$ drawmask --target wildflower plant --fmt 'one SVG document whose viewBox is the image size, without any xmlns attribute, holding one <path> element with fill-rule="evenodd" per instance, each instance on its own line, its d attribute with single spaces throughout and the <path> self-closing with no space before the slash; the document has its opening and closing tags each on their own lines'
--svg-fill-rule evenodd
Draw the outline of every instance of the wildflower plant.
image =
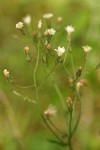
<svg viewBox="0 0 100 150">
<path fill-rule="evenodd" d="M 37 55 L 35 65 L 33 64 L 34 56 L 31 56 L 30 50 L 30 46 L 28 45 L 23 47 L 25 53 L 26 59 L 26 60 L 32 67 L 33 85 L 24 86 L 24 87 L 19 85 L 15 82 L 13 80 L 11 72 L 10 72 L 6 69 L 3 70 L 4 75 L 7 79 L 14 87 L 27 88 L 31 88 L 35 91 L 35 95 L 34 100 L 33 100 L 28 97 L 23 96 L 20 92 L 19 94 L 15 89 L 13 92 L 15 95 L 19 96 L 25 100 L 32 102 L 38 107 L 38 112 L 39 112 L 44 123 L 54 136 L 54 139 L 49 139 L 49 143 L 50 142 L 54 144 L 55 143 L 61 146 L 68 147 L 69 149 L 70 150 L 74 150 L 72 140 L 74 135 L 78 128 L 80 120 L 82 107 L 82 99 L 80 93 L 80 87 L 86 85 L 87 81 L 83 78 L 86 76 L 86 64 L 83 66 L 77 66 L 77 70 L 75 67 L 73 57 L 74 59 L 73 51 L 71 46 L 72 42 L 72 37 L 75 31 L 74 27 L 71 25 L 67 25 L 64 30 L 66 34 L 66 39 L 67 47 L 66 49 L 66 45 L 61 46 L 59 42 L 59 45 L 53 45 L 52 42 L 53 37 L 55 36 L 58 31 L 58 29 L 60 30 L 62 21 L 62 17 L 58 17 L 57 20 L 59 28 L 56 29 L 53 28 L 51 20 L 53 16 L 52 12 L 47 14 L 43 15 L 43 19 L 46 21 L 46 25 L 47 25 L 46 29 L 43 29 L 43 24 L 42 19 L 38 21 L 36 32 L 35 30 L 31 37 L 31 39 L 36 50 Z M 64 105 L 64 110 L 61 106 L 61 108 L 64 112 L 65 123 L 66 129 L 58 128 L 58 126 L 53 122 L 52 117 L 56 117 L 59 111 L 53 104 L 51 104 L 43 111 L 42 105 L 40 104 L 41 98 L 39 94 L 44 84 L 46 84 L 50 77 L 53 79 L 55 88 L 58 95 L 62 101 Z M 54 80 L 54 76 L 53 73 L 55 72 L 56 75 L 56 68 L 57 68 L 61 67 L 65 71 L 66 77 L 68 77 L 71 90 L 71 91 L 70 95 L 63 96 L 58 85 Z M 27 36 L 22 28 L 24 27 L 24 23 L 30 24 L 31 22 L 31 18 L 29 15 L 23 18 L 23 22 L 25 23 L 20 22 L 16 24 L 16 28 L 19 29 L 24 37 Z M 45 74 L 42 81 L 37 80 L 38 75 L 37 75 L 39 67 L 42 64 L 45 70 Z M 89 46 L 82 46 L 83 50 L 86 54 L 92 50 L 93 49 Z M 95 70 L 99 68 L 100 64 L 99 64 L 92 70 Z M 70 62 L 67 62 L 67 56 L 71 57 L 70 58 Z M 49 65 L 52 64 L 52 69 L 49 70 Z M 70 63 L 70 68 L 69 70 L 68 63 Z M 77 104 L 78 106 L 78 111 L 77 108 Z"/>
</svg>

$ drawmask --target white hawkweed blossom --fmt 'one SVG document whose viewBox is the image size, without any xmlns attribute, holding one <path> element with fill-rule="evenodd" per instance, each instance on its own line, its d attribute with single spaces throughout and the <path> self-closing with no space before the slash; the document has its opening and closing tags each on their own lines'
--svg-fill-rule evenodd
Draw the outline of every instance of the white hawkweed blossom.
<svg viewBox="0 0 100 150">
<path fill-rule="evenodd" d="M 4 68 L 3 73 L 6 78 L 9 78 L 10 76 L 10 74 L 8 70 L 6 68 L 5 70 Z"/>
<path fill-rule="evenodd" d="M 23 22 L 19 22 L 16 24 L 16 28 L 20 29 L 24 26 Z"/>
<path fill-rule="evenodd" d="M 57 113 L 57 111 L 56 107 L 51 104 L 50 104 L 48 108 L 44 111 L 44 115 L 47 117 L 55 117 Z"/>
<path fill-rule="evenodd" d="M 60 47 L 59 45 L 58 49 L 55 49 L 55 51 L 56 51 L 58 56 L 60 57 L 61 56 L 65 53 L 65 48 L 64 47 Z"/>
<path fill-rule="evenodd" d="M 56 31 L 52 28 L 47 30 L 48 34 L 52 36 L 53 35 L 54 35 Z"/>
<path fill-rule="evenodd" d="M 46 13 L 48 14 L 44 14 L 43 17 L 45 19 L 49 19 L 53 17 L 53 14 L 51 13 Z"/>
<path fill-rule="evenodd" d="M 31 16 L 29 15 L 25 15 L 27 16 L 23 17 L 23 19 L 22 19 L 25 24 L 29 25 L 31 22 Z"/>
<path fill-rule="evenodd" d="M 38 29 L 41 29 L 42 25 L 42 21 L 40 20 L 39 19 L 38 25 Z"/>
<path fill-rule="evenodd" d="M 92 49 L 90 46 L 86 45 L 87 46 L 82 46 L 82 47 L 85 53 L 86 52 L 87 53 L 91 51 Z"/>
<path fill-rule="evenodd" d="M 75 31 L 74 26 L 73 28 L 71 24 L 70 26 L 68 25 L 69 26 L 65 27 L 66 32 L 67 30 L 68 35 L 72 35 L 70 34 L 73 33 Z"/>
</svg>

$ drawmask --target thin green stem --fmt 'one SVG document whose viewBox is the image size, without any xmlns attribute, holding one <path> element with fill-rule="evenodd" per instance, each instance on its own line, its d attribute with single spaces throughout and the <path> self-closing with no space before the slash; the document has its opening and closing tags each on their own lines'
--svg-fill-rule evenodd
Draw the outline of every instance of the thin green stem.
<svg viewBox="0 0 100 150">
<path fill-rule="evenodd" d="M 86 71 L 87 61 L 88 54 L 86 54 L 85 59 L 85 61 L 83 69 L 83 76 L 84 76 Z"/>
<path fill-rule="evenodd" d="M 76 124 L 75 125 L 72 132 L 72 137 L 76 131 L 78 127 L 81 115 L 82 103 L 79 93 L 76 88 L 75 90 L 76 94 L 79 100 L 80 104 L 79 112 Z"/>
<path fill-rule="evenodd" d="M 66 108 L 65 105 L 64 98 L 57 84 L 55 82 L 54 87 L 58 95 L 60 100 L 61 100 L 62 106 L 63 104 L 64 110 Z"/>
<path fill-rule="evenodd" d="M 71 62 L 73 71 L 73 76 L 75 79 L 75 71 L 73 58 L 72 51 L 70 53 Z"/>
<path fill-rule="evenodd" d="M 36 79 L 36 73 L 39 61 L 39 46 L 38 44 L 37 53 L 37 58 L 35 67 L 33 73 L 34 86 L 35 87 L 36 99 L 38 106 L 39 108 L 39 106 L 38 102 L 39 104 L 38 99 L 38 91 Z"/>
<path fill-rule="evenodd" d="M 64 142 L 63 141 L 56 133 L 49 124 L 47 120 L 45 118 L 43 114 L 41 114 L 41 116 L 44 122 L 48 128 L 59 141 L 63 144 L 68 144 Z"/>
<path fill-rule="evenodd" d="M 67 56 L 67 53 L 70 47 L 70 43 L 71 44 L 69 40 L 68 44 L 65 54 L 65 55 L 64 59 L 63 64 L 65 64 Z"/>
<path fill-rule="evenodd" d="M 55 69 L 57 65 L 56 64 L 45 78 L 42 83 L 38 86 L 38 89 L 42 87 L 43 85 L 47 80 L 52 73 Z"/>
<path fill-rule="evenodd" d="M 23 95 L 16 91 L 12 91 L 14 95 L 15 93 L 15 95 L 20 97 L 23 98 L 24 101 L 33 102 L 31 103 L 37 104 L 36 101 L 37 100 L 33 100 L 28 97 Z"/>
<path fill-rule="evenodd" d="M 52 126 L 52 127 L 56 129 L 56 131 L 57 131 L 63 136 L 61 137 L 65 137 L 65 133 L 58 128 L 57 127 L 52 121 L 49 117 L 48 120 Z"/>
<path fill-rule="evenodd" d="M 19 88 L 27 89 L 32 88 L 34 88 L 34 85 L 25 86 L 21 86 L 14 83 L 13 84 L 13 85 Z"/>
<path fill-rule="evenodd" d="M 73 150 L 71 141 L 72 137 L 72 110 L 70 110 L 69 115 L 69 138 L 68 136 L 69 149 L 72 150 L 72 148 Z"/>
<path fill-rule="evenodd" d="M 63 67 L 65 71 L 66 71 L 69 76 L 69 77 L 73 77 L 73 76 L 68 70 L 65 65 L 64 63 L 63 66 Z"/>
</svg>

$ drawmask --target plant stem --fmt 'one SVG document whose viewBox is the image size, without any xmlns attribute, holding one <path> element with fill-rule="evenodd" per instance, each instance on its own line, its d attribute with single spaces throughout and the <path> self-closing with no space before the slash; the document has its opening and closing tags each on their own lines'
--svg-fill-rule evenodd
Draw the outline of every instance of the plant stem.
<svg viewBox="0 0 100 150">
<path fill-rule="evenodd" d="M 38 89 L 42 87 L 45 82 L 49 77 L 51 74 L 55 69 L 57 65 L 58 64 L 56 64 L 49 73 L 45 78 L 42 83 L 38 86 Z"/>
<path fill-rule="evenodd" d="M 67 55 L 67 53 L 70 47 L 71 41 L 68 41 L 68 45 L 66 50 L 64 59 L 63 64 L 65 64 Z"/>
<path fill-rule="evenodd" d="M 63 141 L 52 128 L 49 124 L 45 118 L 43 114 L 41 114 L 41 116 L 44 122 L 48 128 L 53 134 L 62 144 L 66 144 L 67 146 L 67 143 L 63 142 Z"/>
<path fill-rule="evenodd" d="M 75 71 L 73 58 L 72 51 L 70 51 L 71 62 L 73 71 L 73 76 L 75 79 Z"/>
<path fill-rule="evenodd" d="M 71 142 L 72 134 L 72 110 L 68 113 L 70 113 L 69 116 L 70 114 L 69 119 L 69 135 L 68 139 L 69 147 L 70 150 L 73 150 Z"/>
<path fill-rule="evenodd" d="M 37 52 L 37 58 L 35 67 L 33 71 L 33 75 L 34 85 L 36 97 L 36 101 L 39 111 L 40 111 L 39 101 L 38 98 L 39 100 L 38 95 L 38 91 L 36 77 L 36 72 L 38 67 L 39 59 L 39 45 L 38 43 Z"/>
<path fill-rule="evenodd" d="M 72 136 L 73 136 L 76 131 L 78 127 L 81 115 L 82 106 L 82 102 L 78 91 L 77 90 L 76 88 L 75 91 L 80 103 L 79 113 L 78 116 L 77 121 L 74 128 L 73 127 Z"/>
<path fill-rule="evenodd" d="M 57 130 L 55 131 L 58 131 L 62 136 L 63 138 L 65 135 L 65 133 L 58 128 L 57 127 L 52 121 L 49 117 L 48 120 L 52 126 L 53 127 Z"/>
</svg>

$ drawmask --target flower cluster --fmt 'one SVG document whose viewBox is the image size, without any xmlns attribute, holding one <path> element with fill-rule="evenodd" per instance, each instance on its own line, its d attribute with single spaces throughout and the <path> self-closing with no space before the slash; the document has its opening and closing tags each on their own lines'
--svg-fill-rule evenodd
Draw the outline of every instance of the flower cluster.
<svg viewBox="0 0 100 150">
<path fill-rule="evenodd" d="M 40 88 L 41 87 L 45 84 L 49 77 L 52 76 L 54 82 L 54 70 L 56 73 L 56 67 L 60 66 L 64 69 L 65 73 L 66 76 L 64 80 L 68 80 L 67 79 L 68 76 L 69 87 L 71 88 L 70 92 L 70 96 L 68 97 L 66 92 L 66 97 L 63 98 L 62 93 L 60 89 L 55 80 L 54 85 L 54 87 L 57 92 L 60 99 L 64 99 L 65 100 L 64 107 L 64 113 L 66 112 L 69 114 L 67 114 L 69 122 L 67 126 L 68 126 L 68 131 L 69 132 L 64 131 L 64 133 L 57 128 L 55 124 L 54 125 L 51 118 L 56 116 L 57 112 L 57 108 L 53 105 L 52 104 L 48 106 L 46 110 L 43 113 L 42 109 L 40 109 L 39 110 L 41 115 L 44 122 L 50 130 L 56 137 L 58 141 L 56 142 L 62 145 L 70 146 L 70 150 L 71 148 L 71 140 L 78 126 L 81 114 L 81 96 L 80 92 L 81 88 L 79 87 L 85 87 L 83 86 L 87 84 L 87 81 L 83 78 L 86 74 L 85 73 L 85 68 L 87 64 L 81 66 L 77 68 L 74 65 L 74 61 L 72 51 L 71 42 L 72 36 L 75 31 L 74 27 L 71 25 L 67 25 L 63 30 L 66 34 L 67 39 L 65 43 L 66 44 L 68 45 L 58 46 L 63 43 L 58 44 L 60 40 L 57 41 L 56 36 L 61 26 L 61 22 L 63 21 L 62 17 L 57 17 L 56 20 L 56 24 L 57 26 L 53 28 L 52 22 L 51 18 L 53 17 L 53 13 L 48 13 L 43 15 L 44 20 L 46 24 L 46 28 L 44 30 L 44 25 L 42 20 L 40 19 L 37 23 L 36 31 L 35 29 L 31 34 L 32 38 L 31 40 L 34 44 L 34 50 L 36 49 L 37 54 L 36 57 L 31 56 L 31 46 L 27 46 L 28 41 L 23 49 L 24 49 L 25 56 L 26 60 L 31 66 L 33 78 L 33 85 L 28 87 L 34 88 L 35 94 L 34 93 L 35 100 L 32 101 L 32 100 L 14 91 L 12 92 L 16 95 L 22 97 L 26 100 L 33 102 L 39 106 L 38 108 L 40 108 L 40 104 L 41 103 L 38 103 L 40 96 L 38 96 Z M 18 22 L 16 25 L 16 29 L 19 29 L 20 32 L 27 37 L 27 32 L 22 29 L 24 25 L 26 26 L 25 30 L 30 27 L 31 21 L 31 15 L 27 15 L 21 19 L 24 22 Z M 5 69 L 4 68 L 3 73 L 7 80 L 15 86 L 17 87 L 21 87 L 20 85 L 16 84 L 11 76 L 9 70 Z M 36 74 L 42 65 L 44 65 L 43 68 L 45 68 L 46 74 L 43 80 L 37 80 L 37 74 Z M 87 46 L 82 46 L 83 49 L 86 54 L 92 50 L 91 46 L 85 45 Z M 71 58 L 67 61 L 67 57 Z M 76 111 L 77 107 L 80 111 Z M 79 113 L 77 118 L 76 115 L 77 113 Z M 99 63 L 97 67 L 97 69 L 100 65 Z M 40 62 L 42 62 L 40 66 L 39 65 Z M 74 123 L 74 119 L 78 119 L 75 121 Z M 74 113 L 75 111 L 75 115 L 74 117 Z M 68 135 L 64 134 L 68 133 Z M 25 88 L 28 86 L 24 87 Z"/>
</svg>

